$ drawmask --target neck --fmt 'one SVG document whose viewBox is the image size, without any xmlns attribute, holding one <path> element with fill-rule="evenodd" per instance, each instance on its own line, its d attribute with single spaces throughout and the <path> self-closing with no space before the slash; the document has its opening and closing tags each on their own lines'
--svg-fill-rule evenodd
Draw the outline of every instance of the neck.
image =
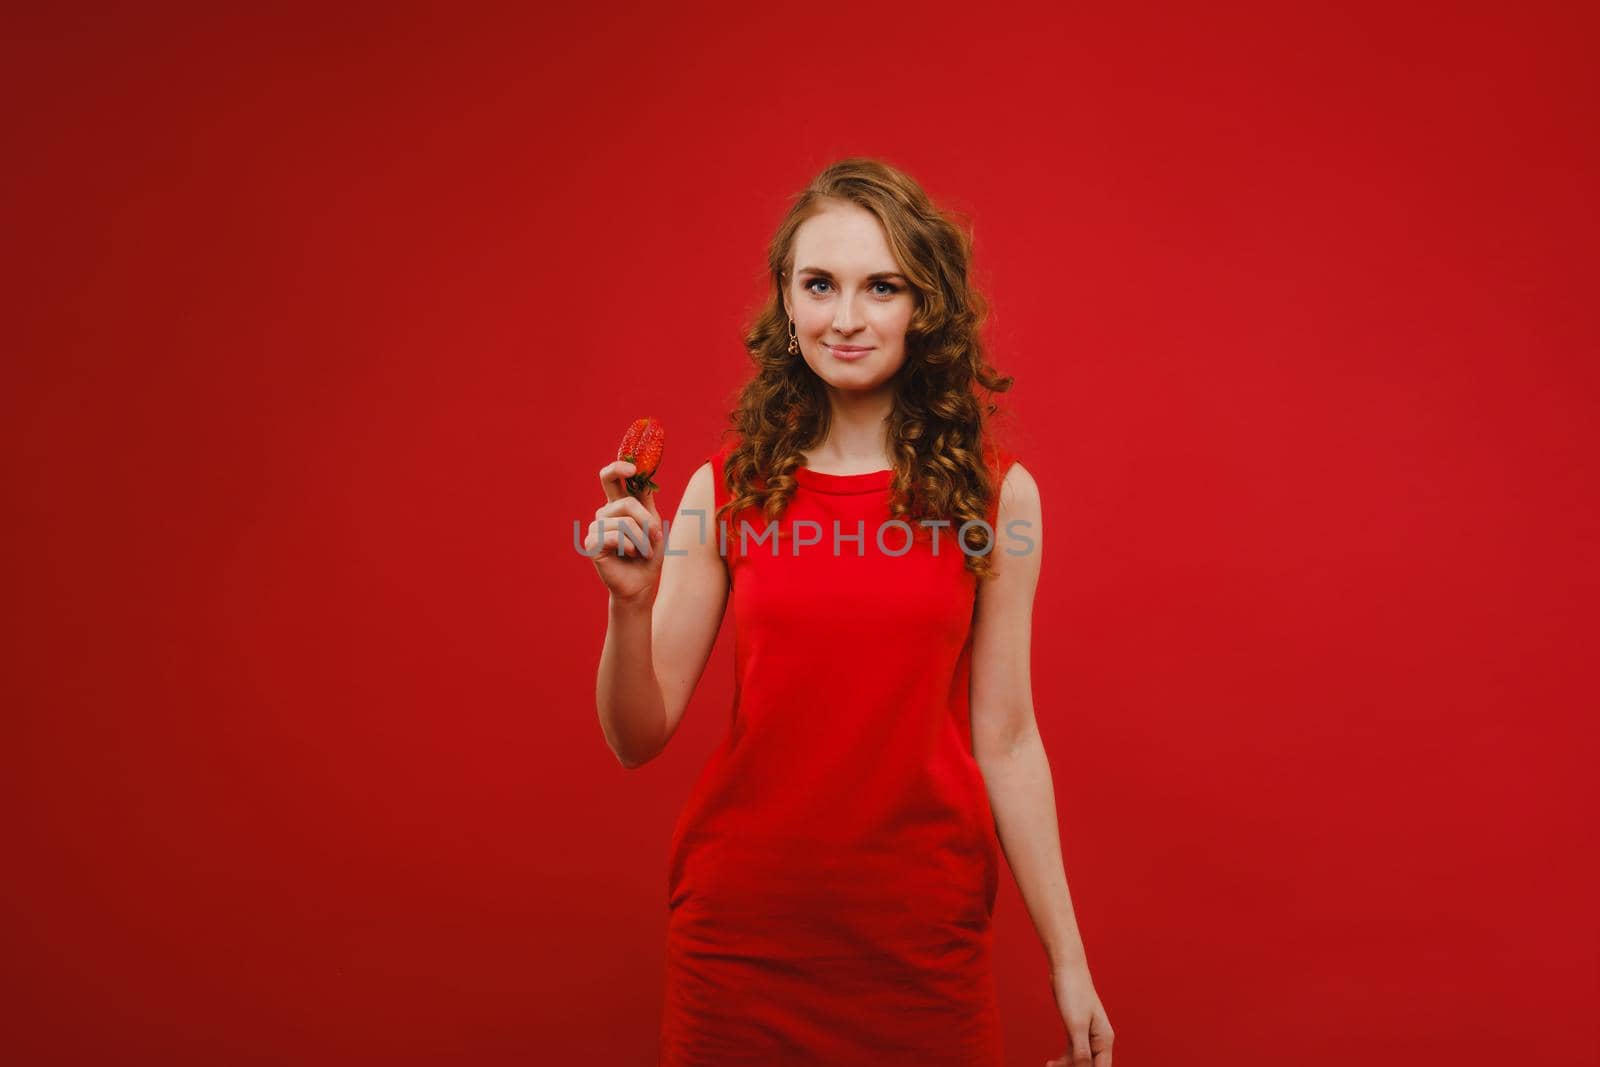
<svg viewBox="0 0 1600 1067">
<path fill-rule="evenodd" d="M 861 469 L 879 469 L 892 465 L 887 439 L 887 420 L 893 408 L 893 393 L 887 389 L 861 393 L 830 389 L 830 424 L 825 439 L 808 454 L 808 461 L 832 468 Z"/>
</svg>

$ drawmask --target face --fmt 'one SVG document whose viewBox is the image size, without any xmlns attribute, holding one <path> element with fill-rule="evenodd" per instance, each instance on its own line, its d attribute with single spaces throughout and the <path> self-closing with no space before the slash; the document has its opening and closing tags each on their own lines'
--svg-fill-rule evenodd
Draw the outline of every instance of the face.
<svg viewBox="0 0 1600 1067">
<path fill-rule="evenodd" d="M 786 310 L 793 321 L 802 358 L 827 385 L 840 390 L 868 391 L 885 385 L 905 361 L 905 334 L 915 306 L 915 297 L 891 253 L 884 230 L 875 216 L 853 203 L 832 203 L 802 224 L 795 234 L 793 267 L 784 296 Z"/>
</svg>

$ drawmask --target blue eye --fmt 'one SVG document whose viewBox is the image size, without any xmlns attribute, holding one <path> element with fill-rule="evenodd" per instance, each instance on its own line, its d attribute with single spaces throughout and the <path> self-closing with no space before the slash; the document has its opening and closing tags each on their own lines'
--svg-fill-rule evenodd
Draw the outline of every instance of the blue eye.
<svg viewBox="0 0 1600 1067">
<path fill-rule="evenodd" d="M 888 292 L 879 295 L 891 295 L 901 291 L 901 287 L 892 283 L 880 280 L 872 283 L 874 287 L 882 286 Z M 805 284 L 806 291 L 817 292 L 810 287 L 820 284 L 825 285 L 831 284 L 826 279 L 818 278 L 814 278 Z"/>
</svg>

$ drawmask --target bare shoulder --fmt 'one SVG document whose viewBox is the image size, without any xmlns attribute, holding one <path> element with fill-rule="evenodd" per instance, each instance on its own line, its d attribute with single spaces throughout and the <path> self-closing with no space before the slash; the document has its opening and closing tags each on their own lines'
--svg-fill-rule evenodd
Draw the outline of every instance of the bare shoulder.
<svg viewBox="0 0 1600 1067">
<path fill-rule="evenodd" d="M 1041 510 L 1041 498 L 1039 486 L 1033 476 L 1020 461 L 1013 461 L 1007 470 L 1001 486 L 999 507 L 1002 523 L 1007 518 L 1031 517 L 1037 518 Z"/>
<path fill-rule="evenodd" d="M 1043 539 L 1041 492 L 1036 480 L 1021 462 L 1015 460 L 1008 469 L 1002 483 L 995 524 L 997 544 L 996 565 L 1004 576 L 1004 588 L 1017 581 L 1031 594 L 1031 586 L 1040 569 Z"/>
<path fill-rule="evenodd" d="M 715 504 L 717 484 L 715 480 L 717 475 L 710 460 L 705 460 L 700 463 L 691 476 L 685 490 L 683 501 L 693 507 L 711 509 Z"/>
<path fill-rule="evenodd" d="M 691 475 L 685 490 L 684 500 L 688 501 L 691 495 L 695 495 L 702 499 L 698 502 L 711 503 L 714 495 L 713 472 L 711 460 L 706 460 L 701 462 Z"/>
<path fill-rule="evenodd" d="M 698 555 L 715 554 L 715 538 L 708 537 L 708 531 L 716 528 L 714 512 L 716 492 L 713 468 L 710 459 L 701 462 L 690 477 L 681 498 L 669 532 L 669 547 L 674 550 L 684 549 Z M 682 535 L 678 531 L 680 527 L 685 531 Z"/>
</svg>

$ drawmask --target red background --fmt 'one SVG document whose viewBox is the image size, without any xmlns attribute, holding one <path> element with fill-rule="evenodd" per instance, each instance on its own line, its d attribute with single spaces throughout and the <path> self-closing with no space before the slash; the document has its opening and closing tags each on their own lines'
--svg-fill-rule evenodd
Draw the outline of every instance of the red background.
<svg viewBox="0 0 1600 1067">
<path fill-rule="evenodd" d="M 689 784 L 726 725 L 731 692 L 730 620 L 673 746 L 632 774 L 606 750 L 592 703 L 605 593 L 571 538 L 602 500 L 595 475 L 633 417 L 657 414 L 668 427 L 661 507 L 670 515 L 747 372 L 738 331 L 762 295 L 763 250 L 790 194 L 843 154 L 884 157 L 976 222 L 976 265 L 1024 461 L 1042 486 L 1048 544 L 1034 622 L 1034 698 L 1055 778 L 1067 872 L 1094 975 L 1126 1064 L 1576 1063 L 1596 1060 L 1594 550 L 1594 28 L 1581 6 L 1256 4 L 1054 9 L 727 5 L 559 15 L 410 8 L 239 15 L 215 10 L 8 14 L 3 54 L 8 598 L 4 1049 L 14 1063 L 654 1063 L 665 918 L 665 846 Z M 1008 874 L 997 909 L 997 968 L 1012 1064 L 1037 1065 L 1065 1044 L 1036 935 Z"/>
</svg>

